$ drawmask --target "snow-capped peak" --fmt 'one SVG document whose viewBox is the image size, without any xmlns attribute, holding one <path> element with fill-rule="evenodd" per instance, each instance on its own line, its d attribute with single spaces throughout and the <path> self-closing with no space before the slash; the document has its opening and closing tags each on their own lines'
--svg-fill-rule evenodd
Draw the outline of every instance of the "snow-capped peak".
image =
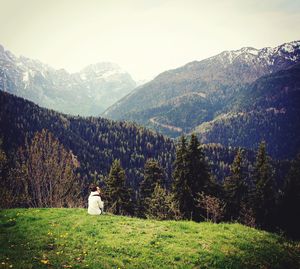
<svg viewBox="0 0 300 269">
<path fill-rule="evenodd" d="M 220 54 L 221 57 L 224 57 L 228 59 L 229 63 L 232 63 L 235 59 L 241 55 L 248 55 L 250 54 L 256 56 L 259 54 L 259 50 L 252 47 L 244 47 L 238 50 L 226 51 L 225 51 Z"/>
<path fill-rule="evenodd" d="M 99 63 L 90 65 L 86 67 L 82 70 L 80 72 L 80 77 L 83 81 L 89 78 L 103 79 L 107 79 L 109 77 L 120 74 L 124 74 L 128 72 L 124 71 L 121 67 L 114 63 L 106 62 L 101 62 Z"/>
<path fill-rule="evenodd" d="M 222 60 L 223 63 L 227 65 L 228 63 L 231 64 L 236 58 L 241 57 L 246 61 L 248 61 L 254 57 L 259 61 L 264 61 L 268 64 L 273 64 L 274 57 L 279 57 L 296 62 L 300 59 L 300 41 L 292 41 L 294 42 L 285 43 L 279 46 L 273 48 L 269 47 L 264 48 L 260 49 L 256 49 L 252 47 L 244 47 L 238 50 L 225 51 L 218 55 Z M 209 58 L 214 60 L 214 57 Z"/>
</svg>

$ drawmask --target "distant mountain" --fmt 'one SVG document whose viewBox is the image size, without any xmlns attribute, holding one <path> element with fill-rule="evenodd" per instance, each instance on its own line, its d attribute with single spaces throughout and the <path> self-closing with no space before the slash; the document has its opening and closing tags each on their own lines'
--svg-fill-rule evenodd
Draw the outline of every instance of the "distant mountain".
<svg viewBox="0 0 300 269">
<path fill-rule="evenodd" d="M 175 137 L 184 132 L 188 133 L 200 124 L 213 120 L 221 113 L 228 103 L 237 92 L 246 85 L 250 84 L 262 76 L 273 73 L 291 66 L 300 61 L 300 41 L 295 41 L 272 48 L 264 48 L 260 50 L 248 47 L 233 51 L 225 51 L 213 57 L 200 61 L 191 62 L 180 68 L 164 72 L 151 81 L 139 87 L 105 111 L 102 115 L 109 118 L 114 119 L 131 120 L 160 131 L 168 135 Z"/>
<path fill-rule="evenodd" d="M 106 62 L 88 66 L 79 72 L 71 74 L 63 69 L 57 70 L 36 60 L 29 59 L 22 56 L 18 57 L 7 51 L 0 45 L 0 90 L 8 92 L 35 102 L 41 106 L 74 115 L 80 115 L 85 116 L 98 115 L 111 105 L 134 89 L 136 84 L 129 74 L 123 70 L 117 65 L 112 63 Z"/>
</svg>

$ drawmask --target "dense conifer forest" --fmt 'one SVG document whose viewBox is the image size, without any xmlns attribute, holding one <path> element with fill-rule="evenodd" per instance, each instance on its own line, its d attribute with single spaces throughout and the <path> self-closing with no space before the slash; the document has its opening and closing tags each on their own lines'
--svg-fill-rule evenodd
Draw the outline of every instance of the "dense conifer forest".
<svg viewBox="0 0 300 269">
<path fill-rule="evenodd" d="M 80 164 L 78 171 L 82 180 L 89 182 L 93 178 L 100 179 L 100 176 L 107 175 L 113 160 L 120 159 L 122 164 L 126 169 L 128 180 L 133 187 L 141 180 L 142 174 L 141 170 L 144 166 L 145 161 L 149 158 L 154 158 L 160 162 L 166 169 L 169 176 L 171 172 L 171 166 L 174 156 L 174 144 L 171 140 L 156 132 L 151 131 L 137 125 L 125 122 L 117 122 L 101 118 L 87 117 L 89 118 L 73 117 L 50 110 L 39 107 L 33 103 L 1 91 L 0 94 L 0 130 L 1 138 L 3 142 L 2 147 L 9 157 L 9 159 L 14 156 L 20 146 L 24 145 L 26 140 L 30 141 L 36 132 L 46 129 L 52 133 L 61 143 L 77 157 Z"/>
<path fill-rule="evenodd" d="M 196 135 L 182 136 L 178 141 L 174 141 L 154 132 L 130 123 L 112 121 L 100 118 L 92 118 L 73 117 L 38 107 L 33 103 L 0 91 L 1 161 L 1 207 L 80 206 L 85 206 L 88 186 L 92 182 L 102 186 L 102 193 L 108 211 L 117 214 L 160 219 L 187 219 L 196 221 L 209 220 L 214 222 L 225 221 L 237 221 L 246 225 L 279 232 L 283 231 L 296 238 L 300 235 L 296 229 L 298 212 L 296 205 L 300 203 L 298 194 L 299 156 L 293 161 L 272 160 L 268 155 L 268 146 L 263 140 L 255 151 L 239 148 L 225 147 L 219 144 L 201 145 Z M 10 199 L 15 194 L 16 199 Z"/>
</svg>

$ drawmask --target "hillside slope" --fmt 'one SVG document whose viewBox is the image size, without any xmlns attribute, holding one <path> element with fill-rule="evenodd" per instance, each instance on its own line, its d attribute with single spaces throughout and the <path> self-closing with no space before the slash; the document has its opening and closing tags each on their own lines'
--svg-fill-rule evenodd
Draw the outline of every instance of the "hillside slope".
<svg viewBox="0 0 300 269">
<path fill-rule="evenodd" d="M 267 75 L 259 79 L 250 85 L 244 88 L 230 100 L 224 112 L 211 121 L 203 123 L 193 130 L 198 133 L 203 143 L 220 143 L 226 146 L 241 146 L 251 149 L 255 149 L 260 141 L 265 140 L 269 146 L 269 153 L 276 158 L 292 158 L 299 152 L 300 148 L 300 80 L 300 64 L 297 64 L 287 69 L 279 71 L 273 74 Z"/>
<path fill-rule="evenodd" d="M 213 120 L 228 103 L 229 100 L 244 86 L 253 82 L 262 76 L 273 73 L 287 68 L 299 62 L 300 58 L 300 41 L 293 41 L 295 42 L 286 43 L 274 48 L 264 48 L 259 50 L 247 47 L 234 51 L 225 51 L 213 57 L 200 61 L 191 62 L 179 68 L 162 73 L 153 80 L 139 87 L 105 111 L 103 116 L 114 119 L 131 120 L 153 128 L 171 136 L 175 137 L 179 135 L 183 132 L 188 132 L 202 123 Z"/>
<path fill-rule="evenodd" d="M 65 148 L 72 151 L 77 157 L 80 164 L 80 174 L 83 179 L 91 178 L 95 171 L 99 174 L 106 175 L 114 159 L 120 159 L 128 177 L 128 180 L 134 188 L 141 178 L 141 172 L 147 159 L 154 158 L 158 160 L 167 171 L 170 171 L 174 155 L 174 145 L 172 141 L 162 135 L 139 126 L 124 122 L 117 122 L 101 118 L 93 118 L 73 117 L 40 107 L 31 102 L 4 92 L 0 91 L 0 137 L 3 141 L 3 148 L 7 154 L 13 156 L 18 148 L 24 145 L 26 138 L 30 141 L 35 132 L 47 129 L 63 144 Z"/>
<path fill-rule="evenodd" d="M 0 210 L 0 268 L 46 268 L 187 268 L 246 268 L 270 268 L 275 269 L 284 268 L 295 269 L 300 267 L 300 257 L 299 244 L 290 242 L 279 236 L 250 228 L 237 224 L 223 224 L 197 223 L 186 221 L 155 221 L 109 215 L 97 216 L 89 216 L 85 209 L 13 209 L 13 210 Z"/>
</svg>

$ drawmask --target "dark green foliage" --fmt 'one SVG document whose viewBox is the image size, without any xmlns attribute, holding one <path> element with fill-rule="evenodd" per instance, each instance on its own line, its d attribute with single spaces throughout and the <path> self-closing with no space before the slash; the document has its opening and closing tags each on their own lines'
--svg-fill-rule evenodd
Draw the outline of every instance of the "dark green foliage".
<svg viewBox="0 0 300 269">
<path fill-rule="evenodd" d="M 172 195 L 165 190 L 160 184 L 156 184 L 153 192 L 150 198 L 149 199 L 146 210 L 146 215 L 148 218 L 152 218 L 160 220 L 175 219 L 181 218 L 180 217 L 180 213 L 178 212 L 177 203 L 174 199 Z"/>
<path fill-rule="evenodd" d="M 247 184 L 246 179 L 247 181 L 247 176 L 245 168 L 245 164 L 243 154 L 243 150 L 239 149 L 235 158 L 230 168 L 230 176 L 225 179 L 224 186 L 226 196 L 227 208 L 227 215 L 232 219 L 236 220 L 239 218 L 241 209 L 242 209 L 242 204 L 246 204 L 246 201 L 248 197 Z"/>
<path fill-rule="evenodd" d="M 78 170 L 81 178 L 88 186 L 95 172 L 104 176 L 108 174 L 111 164 L 114 159 L 120 159 L 126 171 L 126 175 L 130 184 L 133 188 L 137 189 L 142 178 L 142 170 L 147 159 L 154 158 L 166 169 L 168 180 L 170 180 L 171 170 L 175 148 L 173 142 L 169 139 L 157 133 L 138 126 L 132 123 L 120 122 L 116 122 L 100 118 L 88 117 L 90 118 L 73 117 L 55 112 L 47 109 L 41 108 L 31 102 L 27 101 L 4 92 L 0 90 L 0 133 L 3 138 L 3 149 L 10 157 L 15 155 L 19 147 L 25 145 L 25 138 L 32 139 L 35 133 L 44 129 L 49 130 L 64 146 L 67 150 L 71 150 L 73 154 L 77 156 L 80 166 Z"/>
<path fill-rule="evenodd" d="M 126 175 L 124 170 L 121 165 L 120 160 L 114 160 L 111 167 L 109 174 L 105 182 L 105 196 L 107 200 L 107 207 L 106 205 L 108 211 L 114 214 L 123 215 L 133 215 L 133 205 L 131 199 L 132 194 L 131 193 L 131 189 L 127 186 L 126 181 Z"/>
<path fill-rule="evenodd" d="M 2 146 L 2 141 L 0 138 L 0 198 L 1 196 L 0 203 L 0 208 L 7 208 L 11 206 L 12 205 L 12 201 L 11 196 L 12 195 L 11 188 L 11 183 L 8 176 L 8 161 L 6 153 L 3 151 Z"/>
<path fill-rule="evenodd" d="M 274 211 L 276 203 L 275 183 L 273 176 L 273 168 L 271 167 L 269 159 L 266 152 L 266 142 L 261 142 L 258 149 L 257 154 L 254 173 L 254 180 L 255 188 L 253 196 L 253 202 L 256 220 L 259 225 L 264 228 L 267 227 L 272 227 L 274 220 Z"/>
<path fill-rule="evenodd" d="M 147 211 L 149 203 L 149 201 L 152 195 L 157 184 L 162 185 L 165 183 L 165 172 L 158 162 L 156 160 L 152 159 L 148 159 L 145 164 L 144 171 L 144 177 L 140 184 L 140 191 L 139 195 L 140 201 L 140 213 L 142 217 Z"/>
<path fill-rule="evenodd" d="M 281 203 L 281 218 L 280 222 L 281 224 L 281 228 L 285 230 L 291 236 L 299 240 L 300 238 L 300 217 L 299 219 L 300 213 L 300 177 L 300 154 L 298 154 L 296 158 L 292 163 L 291 167 L 286 179 L 283 191 L 283 195 Z"/>
<path fill-rule="evenodd" d="M 196 135 L 192 134 L 188 145 L 187 152 L 187 178 L 188 182 L 187 183 L 189 187 L 190 191 L 189 204 L 189 210 L 191 218 L 195 220 L 200 220 L 200 213 L 199 209 L 196 204 L 197 195 L 201 192 L 208 193 L 212 191 L 209 172 L 202 149 L 201 150 L 200 144 Z"/>
<path fill-rule="evenodd" d="M 179 140 L 174 164 L 173 181 L 171 178 L 174 155 L 174 142 L 163 136 L 130 123 L 122 122 L 115 122 L 99 118 L 90 118 L 72 117 L 49 110 L 40 108 L 32 103 L 0 91 L 0 133 L 3 138 L 2 152 L 0 150 L 1 186 L 2 202 L 5 196 L 10 197 L 10 191 L 24 189 L 15 183 L 27 178 L 26 169 L 35 159 L 41 168 L 36 171 L 41 174 L 45 170 L 49 170 L 39 158 L 30 158 L 28 154 L 17 154 L 19 146 L 30 148 L 30 143 L 24 143 L 32 140 L 36 132 L 45 129 L 49 130 L 55 138 L 55 146 L 44 141 L 35 145 L 32 149 L 36 152 L 44 147 L 55 149 L 63 148 L 78 161 L 77 175 L 87 187 L 92 180 L 98 183 L 105 182 L 107 189 L 107 197 L 103 200 L 111 211 L 117 214 L 134 214 L 137 205 L 143 205 L 143 214 L 157 218 L 179 218 L 199 220 L 203 213 L 197 206 L 195 199 L 199 193 L 222 200 L 226 198 L 222 183 L 223 179 L 229 177 L 226 181 L 227 199 L 230 209 L 227 219 L 238 219 L 237 210 L 244 218 L 243 223 L 252 226 L 253 216 L 257 217 L 257 225 L 266 229 L 273 229 L 278 222 L 273 216 L 277 209 L 276 198 L 280 188 L 284 185 L 284 191 L 285 195 L 282 203 L 284 209 L 299 198 L 287 199 L 294 188 L 296 180 L 290 177 L 286 183 L 282 180 L 289 165 L 288 161 L 272 161 L 266 156 L 265 144 L 261 144 L 255 161 L 255 155 L 251 150 L 244 149 L 243 158 L 237 148 L 227 147 L 217 144 L 201 145 L 195 135 L 190 136 L 189 143 L 183 135 Z M 247 198 L 246 208 L 244 201 L 244 187 L 240 178 L 247 182 L 251 188 L 251 196 Z M 215 180 L 219 184 L 213 184 L 207 167 L 210 168 Z M 139 196 L 138 190 L 141 180 L 141 202 L 135 201 Z M 109 177 L 107 177 L 113 159 L 120 159 L 113 164 Z M 294 229 L 282 223 L 283 229 Z M 16 203 L 8 206 L 24 206 L 24 204 Z M 253 170 L 254 161 L 254 171 L 252 181 L 250 175 Z M 167 191 L 172 185 L 172 195 Z M 272 168 L 273 164 L 277 169 L 275 174 Z M 86 196 L 87 191 L 83 190 L 82 197 Z M 292 214 L 288 214 L 286 218 L 293 218 Z M 11 165 L 17 160 L 17 166 Z M 135 192 L 131 192 L 131 187 Z M 121 162 L 124 169 L 120 166 Z"/>
<path fill-rule="evenodd" d="M 211 186 L 210 177 L 207 165 L 199 142 L 195 134 L 191 136 L 188 146 L 184 136 L 181 137 L 176 153 L 176 159 L 174 163 L 173 188 L 174 198 L 178 201 L 179 205 L 179 209 L 182 214 L 184 218 L 189 219 L 199 220 L 201 215 L 196 201 L 198 193 L 203 192 L 211 192 Z"/>
<path fill-rule="evenodd" d="M 178 202 L 179 206 L 179 210 L 183 216 L 183 218 L 190 218 L 189 209 L 189 205 L 192 201 L 191 200 L 191 192 L 190 187 L 188 184 L 188 178 L 187 155 L 187 142 L 185 136 L 181 136 L 181 137 L 176 150 L 176 158 L 174 162 L 174 167 L 173 180 L 172 191 L 174 195 L 174 199 Z"/>
<path fill-rule="evenodd" d="M 196 132 L 200 133 L 202 138 L 201 143 L 219 143 L 225 146 L 238 146 L 254 150 L 263 139 L 268 145 L 272 145 L 269 150 L 269 154 L 274 158 L 280 159 L 287 158 L 294 158 L 300 149 L 300 84 L 300 65 L 299 63 L 285 70 L 270 74 L 260 78 L 251 84 L 240 89 L 229 101 L 226 109 L 223 108 L 222 114 L 217 117 L 212 121 L 196 128 Z"/>
</svg>

